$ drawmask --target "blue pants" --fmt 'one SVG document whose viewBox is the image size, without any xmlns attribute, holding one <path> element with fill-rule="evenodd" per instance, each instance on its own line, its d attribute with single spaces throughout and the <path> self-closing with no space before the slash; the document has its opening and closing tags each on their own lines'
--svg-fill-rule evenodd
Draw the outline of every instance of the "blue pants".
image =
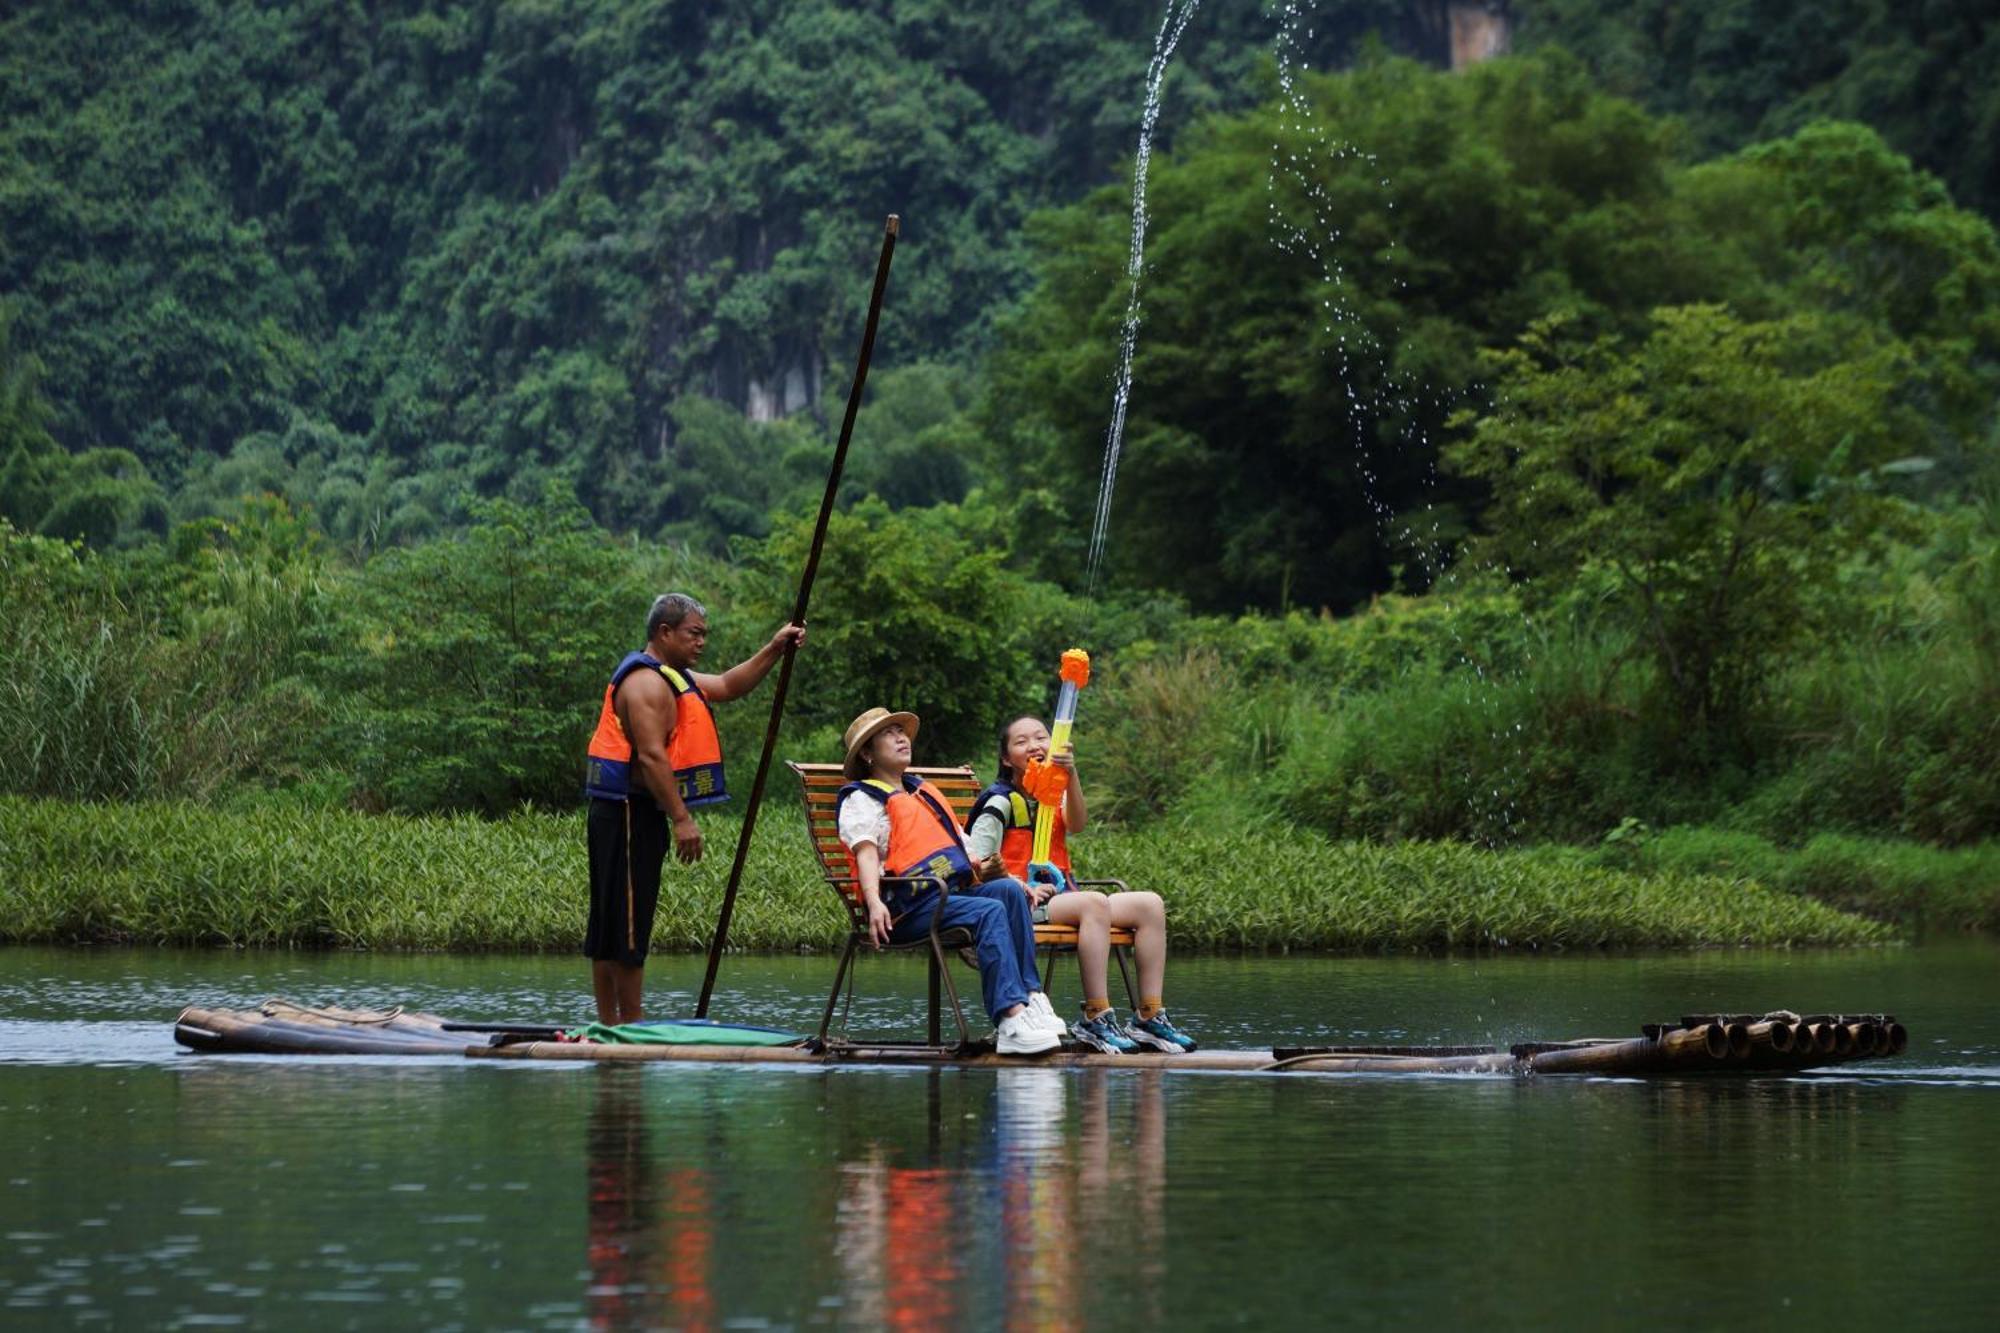
<svg viewBox="0 0 2000 1333">
<path fill-rule="evenodd" d="M 1034 929 L 1024 888 L 1017 879 L 1001 878 L 951 891 L 938 924 L 941 930 L 958 927 L 971 931 L 979 965 L 985 1010 L 996 1024 L 1002 1012 L 1027 1002 L 1030 991 L 1042 989 L 1035 963 Z M 896 918 L 891 937 L 895 943 L 915 942 L 928 934 L 937 897 L 936 890 L 926 888 L 907 896 L 900 894 L 885 898 L 885 904 Z"/>
</svg>

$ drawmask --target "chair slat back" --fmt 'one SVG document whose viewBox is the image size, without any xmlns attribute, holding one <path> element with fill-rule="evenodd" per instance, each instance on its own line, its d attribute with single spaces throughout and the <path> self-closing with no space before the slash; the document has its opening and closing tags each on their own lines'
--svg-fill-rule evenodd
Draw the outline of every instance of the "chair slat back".
<svg viewBox="0 0 2000 1333">
<path fill-rule="evenodd" d="M 838 792 L 848 781 L 837 763 L 801 763 L 788 761 L 787 765 L 800 779 L 811 841 L 828 881 L 850 880 L 854 873 L 850 857 L 839 837 L 837 823 Z M 969 767 L 914 767 L 907 771 L 934 784 L 946 797 L 955 818 L 963 825 L 979 792 L 983 789 Z M 858 897 L 858 888 L 852 884 L 834 885 L 851 898 Z"/>
</svg>

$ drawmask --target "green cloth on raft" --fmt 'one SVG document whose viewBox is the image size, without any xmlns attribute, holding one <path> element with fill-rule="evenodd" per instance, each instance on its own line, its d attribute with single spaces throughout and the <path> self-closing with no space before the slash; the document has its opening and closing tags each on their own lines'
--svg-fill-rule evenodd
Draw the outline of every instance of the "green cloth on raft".
<svg viewBox="0 0 2000 1333">
<path fill-rule="evenodd" d="M 583 1028 L 569 1030 L 567 1035 L 606 1044 L 692 1045 L 717 1046 L 772 1047 L 798 1045 L 806 1040 L 805 1036 L 755 1027 L 739 1027 L 717 1024 L 681 1024 L 668 1022 L 609 1025 L 594 1022 Z"/>
</svg>

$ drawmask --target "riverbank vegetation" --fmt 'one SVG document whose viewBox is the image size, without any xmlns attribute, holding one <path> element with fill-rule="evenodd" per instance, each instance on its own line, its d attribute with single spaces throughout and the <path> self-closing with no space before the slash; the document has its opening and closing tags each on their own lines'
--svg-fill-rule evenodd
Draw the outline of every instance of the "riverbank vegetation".
<svg viewBox="0 0 2000 1333">
<path fill-rule="evenodd" d="M 1898 151 L 1909 129 L 1784 114 L 1732 139 L 1727 119 L 1690 126 L 1604 92 L 1615 26 L 1586 3 L 1533 7 L 1589 27 L 1578 60 L 1554 51 L 1445 76 L 1367 43 L 1396 4 L 1346 5 L 1322 36 L 1345 72 L 1259 72 L 1226 22 L 1181 76 L 1192 115 L 1154 161 L 1143 323 L 1103 587 L 1082 575 L 1123 303 L 1130 190 L 1110 183 L 1128 127 L 1081 115 L 1147 34 L 1059 5 L 1023 47 L 922 4 L 861 9 L 825 0 L 755 31 L 614 5 L 567 37 L 529 7 L 452 6 L 368 26 L 339 6 L 185 7 L 119 30 L 34 5 L 2 24 L 35 69 L 8 92 L 0 223 L 0 769 L 0 938 L 565 948 L 580 913 L 579 759 L 604 681 L 658 590 L 691 588 L 712 611 L 711 665 L 749 653 L 788 612 L 831 442 L 874 215 L 857 230 L 803 199 L 811 161 L 844 201 L 890 186 L 909 216 L 883 344 L 821 572 L 779 756 L 834 758 L 844 720 L 881 701 L 923 713 L 922 761 L 989 764 L 994 724 L 1048 703 L 1056 654 L 1080 642 L 1099 664 L 1080 718 L 1090 868 L 1170 888 L 1182 938 L 1203 947 L 1449 947 L 1844 942 L 2000 925 L 2000 239 L 1939 181 L 1972 181 L 1926 139 L 1928 173 Z M 738 944 L 817 947 L 839 923 L 787 815 L 761 827 Z M 906 60 L 899 123 L 926 129 L 886 175 L 887 121 L 854 122 L 826 91 Z M 230 124 L 138 117 L 146 97 L 196 78 L 261 93 Z M 799 65 L 783 86 L 718 82 L 684 51 L 744 43 Z M 697 947 L 727 858 L 716 857 L 662 921 L 662 947 Z M 721 710 L 734 786 L 746 789 L 763 708 Z M 74 76 L 85 48 L 152 74 L 92 91 Z M 946 55 L 1008 51 L 1005 71 Z M 140 161 L 181 164 L 142 191 Z M 239 59 L 253 27 L 270 62 Z"/>
<path fill-rule="evenodd" d="M 0 907 L 15 942 L 97 941 L 146 944 L 550 951 L 574 950 L 580 943 L 577 890 L 586 869 L 575 816 L 522 810 L 503 818 L 378 816 L 322 809 L 228 813 L 186 803 L 91 806 L 0 797 L 0 824 L 9 839 Z M 1664 869 L 1642 874 L 1520 852 L 1500 853 L 1447 844 L 1330 844 L 1254 831 L 1180 833 L 1173 837 L 1115 831 L 1092 841 L 1093 869 L 1167 890 L 1176 947 L 1183 950 L 1430 949 L 1852 945 L 1884 942 L 1894 935 L 1885 925 L 1741 878 Z M 799 814 L 774 811 L 748 865 L 731 939 L 739 948 L 821 951 L 838 945 L 845 921 L 818 873 Z M 729 860 L 713 855 L 694 868 L 671 867 L 655 931 L 656 948 L 699 951 L 708 943 Z M 716 845 L 733 845 L 734 820 L 709 823 Z"/>
</svg>

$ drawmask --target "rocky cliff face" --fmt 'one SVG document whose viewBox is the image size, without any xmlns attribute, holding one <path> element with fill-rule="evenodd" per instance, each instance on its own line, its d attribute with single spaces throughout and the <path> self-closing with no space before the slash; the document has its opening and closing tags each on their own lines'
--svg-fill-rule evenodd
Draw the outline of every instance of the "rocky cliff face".
<svg viewBox="0 0 2000 1333">
<path fill-rule="evenodd" d="M 1512 32 L 1511 8 L 1505 0 L 1456 0 L 1445 5 L 1450 69 L 1458 71 L 1505 53 L 1509 48 Z"/>
</svg>

